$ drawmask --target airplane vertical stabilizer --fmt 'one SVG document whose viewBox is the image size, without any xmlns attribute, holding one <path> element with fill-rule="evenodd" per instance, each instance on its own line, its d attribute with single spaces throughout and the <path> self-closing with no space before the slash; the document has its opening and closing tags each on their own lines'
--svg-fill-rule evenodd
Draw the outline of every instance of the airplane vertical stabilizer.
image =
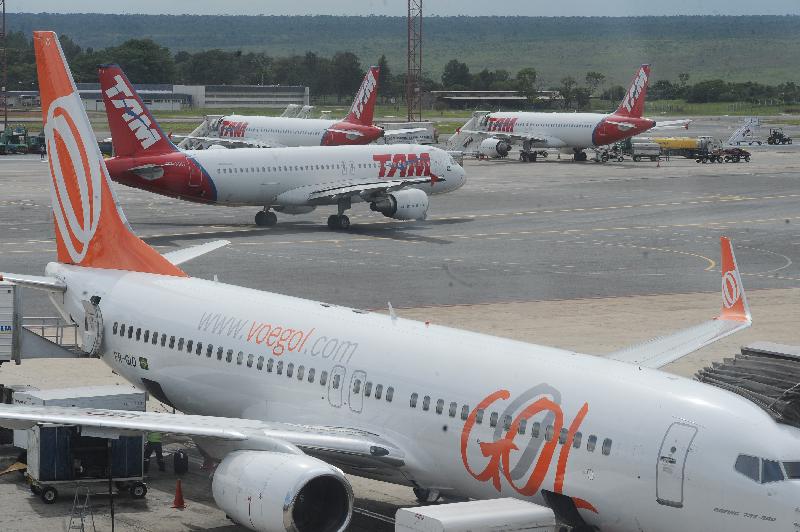
<svg viewBox="0 0 800 532">
<path fill-rule="evenodd" d="M 89 267 L 125 270 L 181 276 L 185 276 L 184 272 L 169 262 L 132 232 L 117 202 L 110 184 L 110 178 L 94 134 L 55 33 L 47 31 L 36 31 L 34 41 L 44 126 L 51 176 L 51 190 L 58 258 L 59 262 Z"/>
<path fill-rule="evenodd" d="M 619 107 L 614 114 L 618 116 L 622 116 L 636 118 L 640 118 L 644 115 L 646 97 L 649 85 L 650 75 L 651 69 L 650 65 L 644 64 L 634 77 L 628 90 Z"/>
<path fill-rule="evenodd" d="M 350 123 L 368 126 L 373 125 L 374 110 L 377 99 L 378 82 L 380 70 L 379 67 L 374 66 L 369 68 L 357 93 L 350 111 L 343 121 Z"/>
</svg>

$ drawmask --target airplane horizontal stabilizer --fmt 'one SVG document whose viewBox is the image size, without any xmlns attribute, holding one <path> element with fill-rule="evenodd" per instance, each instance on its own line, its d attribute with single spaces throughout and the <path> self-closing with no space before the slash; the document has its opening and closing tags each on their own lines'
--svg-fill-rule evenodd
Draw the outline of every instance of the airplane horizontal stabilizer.
<svg viewBox="0 0 800 532">
<path fill-rule="evenodd" d="M 608 354 L 607 358 L 650 368 L 659 368 L 682 357 L 746 328 L 753 323 L 730 240 L 721 236 L 722 268 L 722 292 L 723 306 L 721 314 L 714 319 L 675 333 L 657 338 Z"/>
<path fill-rule="evenodd" d="M 2 273 L 0 276 L 0 281 L 6 281 L 20 286 L 54 292 L 65 292 L 67 288 L 66 284 L 54 277 L 27 275 L 8 273 Z"/>
<path fill-rule="evenodd" d="M 163 254 L 164 258 L 176 266 L 189 261 L 230 244 L 230 241 L 226 240 L 218 240 L 203 244 L 180 249 Z"/>
</svg>

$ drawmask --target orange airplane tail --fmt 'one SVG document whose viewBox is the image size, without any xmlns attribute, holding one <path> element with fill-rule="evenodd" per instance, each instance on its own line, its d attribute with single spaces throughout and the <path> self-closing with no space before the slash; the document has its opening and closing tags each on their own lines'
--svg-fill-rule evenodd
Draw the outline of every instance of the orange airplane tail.
<svg viewBox="0 0 800 532">
<path fill-rule="evenodd" d="M 134 271 L 179 276 L 187 275 L 135 235 L 130 228 L 111 188 L 111 181 L 94 134 L 55 33 L 47 31 L 38 31 L 33 34 L 41 99 L 44 129 L 52 181 L 51 188 L 58 262 L 88 267 Z"/>
</svg>

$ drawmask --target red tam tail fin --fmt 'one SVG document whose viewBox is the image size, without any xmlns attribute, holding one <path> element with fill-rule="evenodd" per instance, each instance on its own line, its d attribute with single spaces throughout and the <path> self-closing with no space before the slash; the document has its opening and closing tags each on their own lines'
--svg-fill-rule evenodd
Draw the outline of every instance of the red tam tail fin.
<svg viewBox="0 0 800 532">
<path fill-rule="evenodd" d="M 639 118 L 643 116 L 645 108 L 645 102 L 649 83 L 651 67 L 645 63 L 634 77 L 628 90 L 619 107 L 614 114 L 620 116 Z"/>
<path fill-rule="evenodd" d="M 43 116 L 43 122 L 51 175 L 51 202 L 54 216 L 58 262 L 96 268 L 113 269 L 182 276 L 186 274 L 137 237 L 130 229 L 111 188 L 109 175 L 93 131 L 65 60 L 56 34 L 48 31 L 36 31 L 33 35 Z"/>
<path fill-rule="evenodd" d="M 119 66 L 111 64 L 100 66 L 98 71 L 103 99 L 112 136 L 112 140 L 115 156 L 130 156 L 138 154 L 158 154 L 175 152 L 177 149 L 163 132 Z"/>
<path fill-rule="evenodd" d="M 378 82 L 380 70 L 379 67 L 374 66 L 369 68 L 357 93 L 350 111 L 343 121 L 350 123 L 367 126 L 373 125 L 374 110 L 377 98 Z"/>
</svg>

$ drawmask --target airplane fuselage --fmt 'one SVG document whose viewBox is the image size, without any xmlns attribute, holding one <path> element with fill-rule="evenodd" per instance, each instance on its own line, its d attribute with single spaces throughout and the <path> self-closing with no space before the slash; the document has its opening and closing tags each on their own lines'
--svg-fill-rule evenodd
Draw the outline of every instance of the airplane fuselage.
<svg viewBox="0 0 800 532">
<path fill-rule="evenodd" d="M 344 426 L 379 434 L 405 451 L 402 465 L 373 467 L 343 459 L 333 463 L 355 475 L 439 490 L 444 494 L 478 498 L 509 496 L 543 503 L 543 489 L 574 504 L 584 521 L 603 530 L 672 532 L 676 530 L 776 531 L 797 530 L 800 480 L 788 480 L 760 483 L 735 470 L 741 455 L 777 462 L 800 460 L 800 430 L 778 424 L 755 405 L 737 395 L 674 375 L 597 357 L 472 333 L 198 279 L 72 267 L 52 262 L 46 272 L 70 286 L 65 295 L 52 298 L 63 313 L 83 327 L 81 299 L 99 295 L 102 314 L 102 359 L 121 376 L 183 412 L 313 425 Z"/>
<path fill-rule="evenodd" d="M 287 147 L 313 146 L 364 145 L 372 142 L 383 136 L 383 129 L 379 127 L 334 120 L 257 116 L 229 115 L 217 120 L 214 134 L 222 139 L 247 139 Z"/>
</svg>

